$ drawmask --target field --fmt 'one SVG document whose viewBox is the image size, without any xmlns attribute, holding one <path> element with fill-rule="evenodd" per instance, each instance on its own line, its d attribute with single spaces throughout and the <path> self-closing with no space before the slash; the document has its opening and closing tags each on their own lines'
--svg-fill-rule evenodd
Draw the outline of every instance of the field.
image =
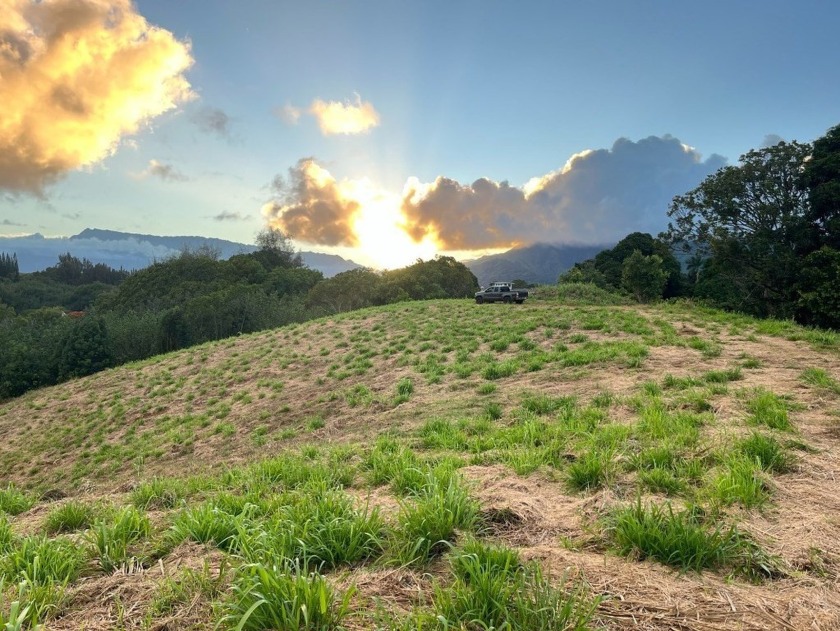
<svg viewBox="0 0 840 631">
<path fill-rule="evenodd" d="M 840 445 L 840 336 L 777 321 L 762 321 L 685 304 L 653 305 L 585 304 L 544 294 L 524 305 L 476 305 L 466 301 L 428 301 L 364 310 L 184 350 L 28 394 L 0 405 L 0 628 L 19 629 L 40 621 L 46 629 L 677 629 L 840 629 Z"/>
</svg>

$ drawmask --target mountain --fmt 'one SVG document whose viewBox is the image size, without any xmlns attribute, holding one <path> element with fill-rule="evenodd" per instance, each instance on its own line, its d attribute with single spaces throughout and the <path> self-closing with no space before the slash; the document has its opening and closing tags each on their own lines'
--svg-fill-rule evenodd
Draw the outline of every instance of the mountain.
<svg viewBox="0 0 840 631">
<path fill-rule="evenodd" d="M 47 238 L 40 234 L 10 237 L 0 236 L 0 252 L 16 253 L 21 273 L 42 270 L 57 263 L 59 254 L 69 252 L 78 258 L 85 258 L 95 263 L 105 263 L 116 269 L 141 269 L 154 262 L 177 254 L 185 248 L 194 250 L 204 246 L 219 251 L 221 257 L 226 259 L 235 254 L 253 252 L 256 246 L 215 238 L 196 236 L 161 236 L 88 228 L 76 235 L 68 237 Z M 301 256 L 306 266 L 320 271 L 328 278 L 341 272 L 362 267 L 354 262 L 335 255 L 302 251 Z"/>
<path fill-rule="evenodd" d="M 503 253 L 481 257 L 464 263 L 478 278 L 479 284 L 483 287 L 497 280 L 513 280 L 518 279 L 537 284 L 554 284 L 560 274 L 571 268 L 574 264 L 593 257 L 599 252 L 614 245 L 612 244 L 580 246 L 538 243 L 528 246 L 513 249 Z"/>
</svg>

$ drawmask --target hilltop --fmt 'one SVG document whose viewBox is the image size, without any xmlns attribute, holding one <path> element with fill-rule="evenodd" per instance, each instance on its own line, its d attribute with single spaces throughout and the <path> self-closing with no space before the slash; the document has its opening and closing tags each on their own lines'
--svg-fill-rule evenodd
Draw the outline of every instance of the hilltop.
<svg viewBox="0 0 840 631">
<path fill-rule="evenodd" d="M 37 391 L 0 404 L 0 484 L 0 515 L 0 571 L 10 584 L 25 576 L 27 550 L 64 559 L 33 579 L 23 599 L 43 608 L 48 628 L 210 629 L 221 619 L 223 628 L 260 628 L 263 613 L 291 619 L 278 594 L 297 593 L 329 628 L 439 628 L 441 615 L 454 629 L 470 620 L 513 620 L 523 628 L 759 629 L 838 628 L 840 604 L 836 581 L 840 567 L 838 404 L 840 400 L 839 337 L 830 333 L 676 304 L 649 306 L 559 304 L 555 296 L 539 295 L 522 307 L 451 300 L 399 303 L 209 343 Z M 288 583 L 259 568 L 285 567 Z M 0 622 L 10 608 L 0 601 Z"/>
</svg>

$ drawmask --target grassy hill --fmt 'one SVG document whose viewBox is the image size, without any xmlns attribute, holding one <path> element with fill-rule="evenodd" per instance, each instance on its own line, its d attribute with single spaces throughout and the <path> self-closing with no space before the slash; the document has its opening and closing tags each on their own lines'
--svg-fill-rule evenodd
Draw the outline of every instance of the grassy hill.
<svg viewBox="0 0 840 631">
<path fill-rule="evenodd" d="M 834 334 L 680 305 L 639 306 L 563 304 L 545 295 L 522 306 L 476 305 L 466 301 L 403 302 L 196 347 L 28 394 L 0 405 L 0 625 L 38 614 L 47 629 L 196 629 L 229 628 L 470 629 L 510 623 L 512 629 L 839 629 L 840 453 L 840 338 Z"/>
</svg>

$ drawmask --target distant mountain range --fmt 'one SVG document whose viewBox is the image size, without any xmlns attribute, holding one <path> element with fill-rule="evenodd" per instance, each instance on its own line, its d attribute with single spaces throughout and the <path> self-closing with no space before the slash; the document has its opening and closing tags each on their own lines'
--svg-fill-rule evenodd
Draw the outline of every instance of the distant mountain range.
<svg viewBox="0 0 840 631">
<path fill-rule="evenodd" d="M 59 254 L 69 252 L 78 258 L 85 258 L 95 263 L 105 263 L 112 267 L 132 270 L 146 267 L 154 262 L 176 255 L 185 248 L 194 250 L 204 246 L 216 249 L 224 260 L 235 254 L 254 252 L 255 246 L 215 238 L 196 236 L 159 236 L 89 228 L 69 237 L 48 238 L 38 233 L 24 236 L 6 237 L 0 236 L 0 252 L 16 253 L 21 273 L 39 271 L 56 264 Z M 558 276 L 576 263 L 590 258 L 612 244 L 600 246 L 582 246 L 536 244 L 464 262 L 484 287 L 496 280 L 524 280 L 530 283 L 554 284 Z M 306 266 L 320 271 L 327 277 L 363 266 L 336 255 L 302 251 L 301 255 Z"/>
<path fill-rule="evenodd" d="M 158 236 L 88 228 L 71 237 L 47 238 L 40 234 L 11 237 L 0 236 L 0 252 L 16 253 L 21 273 L 42 270 L 57 263 L 59 254 L 69 253 L 78 258 L 85 258 L 95 263 L 105 263 L 112 267 L 131 270 L 145 268 L 154 262 L 177 254 L 185 248 L 196 249 L 206 245 L 218 251 L 224 260 L 235 254 L 254 252 L 255 246 L 214 238 L 195 236 Z M 335 255 L 302 251 L 301 256 L 308 267 L 321 271 L 328 278 L 341 272 L 362 267 L 354 262 Z"/>
<path fill-rule="evenodd" d="M 480 285 L 484 287 L 497 280 L 515 280 L 519 279 L 535 284 L 555 284 L 559 275 L 571 268 L 574 264 L 593 257 L 599 252 L 614 245 L 610 244 L 588 246 L 556 245 L 539 243 L 532 245 L 513 249 L 503 253 L 485 256 L 471 261 L 463 261 L 477 277 Z"/>
</svg>

